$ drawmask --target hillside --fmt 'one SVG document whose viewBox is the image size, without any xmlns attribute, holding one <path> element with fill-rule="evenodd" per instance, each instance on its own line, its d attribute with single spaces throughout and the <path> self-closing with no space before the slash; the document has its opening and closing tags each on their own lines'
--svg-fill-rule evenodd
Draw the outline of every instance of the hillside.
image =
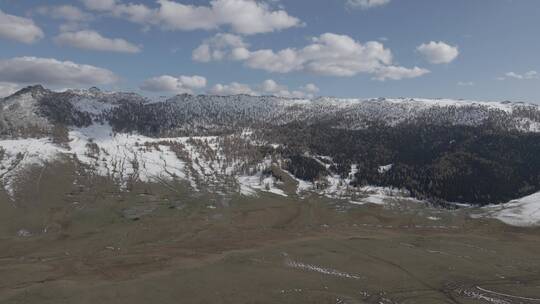
<svg viewBox="0 0 540 304">
<path fill-rule="evenodd" d="M 540 107 L 532 104 L 505 102 L 488 102 L 441 99 L 340 99 L 324 97 L 311 100 L 261 96 L 238 95 L 234 96 L 180 95 L 156 101 L 131 93 L 103 92 L 97 89 L 56 92 L 34 85 L 0 100 L 0 175 L 4 190 L 16 201 L 18 185 L 29 167 L 46 165 L 58 161 L 71 161 L 81 167 L 79 174 L 107 177 L 126 192 L 134 182 L 156 183 L 166 187 L 171 180 L 184 181 L 194 192 L 238 193 L 251 196 L 266 191 L 279 195 L 303 197 L 309 193 L 355 202 L 378 202 L 397 197 L 425 201 L 441 206 L 499 204 L 540 192 Z M 285 179 L 291 179 L 294 189 L 287 190 Z"/>
</svg>

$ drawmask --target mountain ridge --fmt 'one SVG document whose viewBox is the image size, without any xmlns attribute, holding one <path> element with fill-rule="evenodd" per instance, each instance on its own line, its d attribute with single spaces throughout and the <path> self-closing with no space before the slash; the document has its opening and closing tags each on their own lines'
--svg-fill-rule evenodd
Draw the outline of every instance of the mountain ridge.
<svg viewBox="0 0 540 304">
<path fill-rule="evenodd" d="M 396 103 L 409 101 L 424 102 L 434 102 L 447 103 L 444 105 L 458 105 L 460 104 L 465 105 L 476 104 L 497 107 L 501 105 L 510 105 L 521 106 L 540 107 L 540 105 L 533 102 L 504 100 L 503 101 L 467 99 L 460 98 L 456 99 L 441 97 L 434 98 L 416 97 L 377 97 L 357 98 L 345 97 L 323 96 L 318 96 L 311 98 L 285 97 L 270 94 L 266 95 L 234 94 L 230 95 L 208 94 L 193 94 L 185 93 L 168 96 L 162 96 L 153 99 L 133 92 L 119 91 L 104 91 L 97 87 L 92 87 L 88 89 L 67 89 L 63 91 L 56 91 L 45 88 L 43 85 L 38 84 L 27 86 L 18 90 L 10 95 L 0 98 L 0 100 L 23 94 L 29 92 L 34 93 L 38 92 L 55 93 L 59 94 L 64 93 L 70 93 L 89 96 L 101 94 L 106 95 L 130 95 L 146 100 L 150 103 L 161 102 L 169 102 L 175 99 L 185 97 L 217 97 L 228 98 L 236 96 L 239 97 L 262 98 L 277 98 L 282 100 L 299 101 L 309 101 L 313 102 L 320 101 L 339 102 L 343 104 L 351 103 L 385 101 L 391 101 Z"/>
<path fill-rule="evenodd" d="M 500 128 L 536 132 L 540 131 L 540 106 L 524 103 L 471 101 L 465 100 L 409 98 L 397 99 L 384 98 L 370 99 L 342 99 L 327 97 L 308 99 L 285 98 L 273 96 L 261 96 L 239 95 L 228 96 L 180 94 L 164 100 L 153 101 L 136 93 L 116 92 L 103 92 L 96 88 L 88 90 L 68 90 L 64 92 L 53 92 L 38 85 L 25 88 L 8 97 L 1 99 L 2 109 L 0 120 L 4 130 L 23 128 L 37 121 L 37 127 L 50 131 L 55 120 L 67 125 L 84 126 L 91 124 L 91 120 L 109 121 L 116 130 L 129 132 L 135 131 L 154 136 L 167 136 L 191 133 L 206 135 L 225 130 L 231 132 L 230 128 L 260 127 L 266 125 L 280 125 L 297 122 L 312 124 L 322 121 L 344 129 L 362 129 L 374 124 L 391 125 L 421 123 L 441 125 L 479 125 L 488 124 Z"/>
</svg>

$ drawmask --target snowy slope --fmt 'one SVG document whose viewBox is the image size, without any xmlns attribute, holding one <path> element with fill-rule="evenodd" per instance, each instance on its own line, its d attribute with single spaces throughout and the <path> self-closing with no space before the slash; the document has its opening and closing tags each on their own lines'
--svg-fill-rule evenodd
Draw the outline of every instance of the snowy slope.
<svg viewBox="0 0 540 304">
<path fill-rule="evenodd" d="M 122 188 L 134 181 L 160 183 L 173 179 L 187 181 L 194 191 L 199 191 L 202 187 L 212 191 L 224 191 L 232 189 L 222 189 L 237 180 L 236 186 L 280 194 L 272 179 L 268 178 L 260 179 L 261 173 L 272 165 L 271 161 L 251 159 L 248 155 L 233 154 L 229 150 L 231 145 L 244 145 L 249 149 L 250 143 L 240 136 L 232 137 L 194 137 L 152 138 L 136 134 L 122 133 L 115 133 L 109 124 L 95 124 L 82 128 L 72 128 L 69 132 L 69 140 L 67 147 L 54 144 L 50 138 L 0 140 L 0 175 L 2 187 L 12 196 L 15 194 L 17 181 L 30 165 L 43 166 L 48 162 L 59 160 L 64 156 L 74 159 L 89 168 L 87 173 L 110 178 Z"/>
<path fill-rule="evenodd" d="M 58 153 L 65 152 L 63 149 L 52 144 L 51 140 L 47 138 L 37 139 L 29 138 L 31 139 L 0 140 L 0 154 L 2 154 L 0 158 L 0 177 L 1 185 L 12 197 L 15 192 L 15 185 L 22 173 L 23 175 L 25 169 L 33 165 L 41 166 L 50 161 L 54 160 L 58 155 Z"/>
<path fill-rule="evenodd" d="M 540 192 L 521 198 L 499 206 L 490 206 L 485 208 L 484 213 L 480 216 L 484 217 L 488 217 L 497 219 L 509 225 L 523 227 L 540 226 Z"/>
<path fill-rule="evenodd" d="M 45 129 L 52 127 L 49 120 L 39 114 L 38 100 L 48 92 L 40 86 L 32 89 L 24 89 L 10 96 L 0 100 L 0 135 L 4 129 L 10 128 L 15 129 L 34 127 Z"/>
</svg>

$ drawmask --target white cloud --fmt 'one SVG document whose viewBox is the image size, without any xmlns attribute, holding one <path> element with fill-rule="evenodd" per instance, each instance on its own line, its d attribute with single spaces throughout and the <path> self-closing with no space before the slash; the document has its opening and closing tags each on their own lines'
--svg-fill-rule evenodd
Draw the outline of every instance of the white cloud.
<svg viewBox="0 0 540 304">
<path fill-rule="evenodd" d="M 422 44 L 417 47 L 417 51 L 421 53 L 425 57 L 427 61 L 433 64 L 440 64 L 449 63 L 456 59 L 459 54 L 459 50 L 457 46 L 452 46 L 441 41 L 440 42 L 430 41 L 432 42 Z"/>
<path fill-rule="evenodd" d="M 6 97 L 9 96 L 17 91 L 20 87 L 19 85 L 12 83 L 0 82 L 0 98 Z"/>
<path fill-rule="evenodd" d="M 115 38 L 107 38 L 95 31 L 89 30 L 84 30 L 76 32 L 64 32 L 60 34 L 54 39 L 56 43 L 82 49 L 101 51 L 105 51 L 129 53 L 136 53 L 140 52 L 140 48 L 137 46 L 123 39 Z"/>
<path fill-rule="evenodd" d="M 219 34 L 214 37 L 203 42 L 193 53 L 193 60 L 207 62 L 214 60 L 233 60 L 242 61 L 247 67 L 278 73 L 288 73 L 296 71 L 301 71 L 321 75 L 346 77 L 361 74 L 372 74 L 378 80 L 408 78 L 417 77 L 427 73 L 429 71 L 417 67 L 410 69 L 393 65 L 393 54 L 381 42 L 371 41 L 363 44 L 356 41 L 349 36 L 330 33 L 326 33 L 312 39 L 311 43 L 301 49 L 293 48 L 288 48 L 277 51 L 269 49 L 250 51 L 247 44 L 238 36 L 227 34 L 229 38 L 223 39 L 223 34 Z"/>
<path fill-rule="evenodd" d="M 258 86 L 260 90 L 260 94 L 277 96 L 289 98 L 312 98 L 315 93 L 319 92 L 319 88 L 313 84 L 308 84 L 299 88 L 300 89 L 290 91 L 287 86 L 278 84 L 277 82 L 271 79 L 269 79 L 264 81 L 261 85 Z"/>
<path fill-rule="evenodd" d="M 397 80 L 414 78 L 422 76 L 426 74 L 430 73 L 430 71 L 426 69 L 417 67 L 412 68 L 408 68 L 397 66 L 386 66 L 381 68 L 376 72 L 375 79 L 383 81 L 388 79 L 393 80 Z"/>
<path fill-rule="evenodd" d="M 465 87 L 470 86 L 468 87 L 473 86 L 475 85 L 474 82 L 470 81 L 460 81 L 456 84 L 459 86 L 463 86 Z"/>
<path fill-rule="evenodd" d="M 74 32 L 82 30 L 88 28 L 88 22 L 94 19 L 93 15 L 84 11 L 78 7 L 67 4 L 69 5 L 46 6 L 41 6 L 35 9 L 35 12 L 41 15 L 60 20 L 64 21 L 59 27 L 60 32 Z"/>
<path fill-rule="evenodd" d="M 321 90 L 314 84 L 310 83 L 300 88 L 300 89 L 309 93 L 317 93 Z"/>
<path fill-rule="evenodd" d="M 70 86 L 87 85 L 110 84 L 115 83 L 119 79 L 114 73 L 109 70 L 89 65 L 79 64 L 69 61 L 61 61 L 51 58 L 23 57 L 17 57 L 9 59 L 0 60 L 0 82 L 7 82 L 21 84 L 33 84 L 37 83 L 49 85 L 61 85 Z"/>
<path fill-rule="evenodd" d="M 87 21 L 93 17 L 89 14 L 84 12 L 79 8 L 75 6 L 71 5 L 60 5 L 58 6 L 41 6 L 36 9 L 37 13 L 43 15 L 50 16 L 51 18 L 64 20 L 72 22 L 76 22 Z"/>
<path fill-rule="evenodd" d="M 166 92 L 179 94 L 186 93 L 192 94 L 194 90 L 203 88 L 207 86 L 207 81 L 205 77 L 199 76 L 183 76 L 177 77 L 166 75 L 156 77 L 145 80 L 140 87 L 142 90 L 154 92 Z"/>
<path fill-rule="evenodd" d="M 308 84 L 299 88 L 299 89 L 290 91 L 287 86 L 279 84 L 275 81 L 271 79 L 267 79 L 255 87 L 255 89 L 248 85 L 236 82 L 233 82 L 229 84 L 216 84 L 209 92 L 216 95 L 230 95 L 247 94 L 255 96 L 264 95 L 271 95 L 288 98 L 313 98 L 313 94 L 317 93 L 319 89 L 315 84 Z"/>
<path fill-rule="evenodd" d="M 287 89 L 283 86 L 280 86 L 278 83 L 271 79 L 268 79 L 263 82 L 261 86 L 263 91 L 267 92 L 272 93 L 278 92 L 282 90 L 286 90 Z"/>
<path fill-rule="evenodd" d="M 509 72 L 505 74 L 505 77 L 500 77 L 497 79 L 502 80 L 503 80 L 507 78 L 511 78 L 521 80 L 525 80 L 538 79 L 539 77 L 538 71 L 532 70 L 523 74 L 519 74 L 514 72 Z"/>
<path fill-rule="evenodd" d="M 245 62 L 246 66 L 251 68 L 264 70 L 269 72 L 286 73 L 307 69 L 307 58 L 302 57 L 296 49 L 285 49 L 275 52 L 272 50 L 267 49 L 265 50 L 258 50 L 250 53 Z M 325 74 L 322 70 L 317 74 Z"/>
<path fill-rule="evenodd" d="M 522 79 L 524 78 L 524 76 L 516 73 L 514 72 L 509 72 L 504 75 L 509 78 Z"/>
<path fill-rule="evenodd" d="M 288 86 L 281 85 L 271 79 L 267 79 L 269 80 L 266 80 L 259 86 L 262 93 L 267 94 L 278 96 L 287 97 L 291 97 L 294 93 L 289 91 L 287 87 Z M 303 95 L 302 92 L 297 92 L 302 95 Z"/>
<path fill-rule="evenodd" d="M 249 0 L 212 0 L 209 6 L 199 6 L 181 3 L 169 0 L 157 0 L 159 7 L 151 8 L 142 4 L 126 4 L 113 0 L 82 0 L 88 9 L 99 11 L 108 12 L 115 16 L 148 26 L 159 26 L 168 30 L 180 30 L 184 31 L 199 30 L 216 30 L 223 26 L 229 26 L 234 32 L 247 35 L 277 31 L 301 25 L 300 19 L 289 15 L 282 9 L 274 10 L 265 2 Z"/>
<path fill-rule="evenodd" d="M 233 82 L 229 84 L 217 84 L 211 88 L 210 93 L 216 95 L 224 95 L 222 96 L 231 95 L 246 94 L 253 95 L 257 95 L 259 94 L 254 91 L 253 91 L 249 85 L 244 84 L 236 82 Z"/>
<path fill-rule="evenodd" d="M 249 52 L 247 49 L 248 45 L 244 42 L 240 36 L 225 33 L 220 33 L 211 38 L 206 40 L 197 48 L 193 52 L 192 56 L 193 60 L 201 62 L 209 62 L 215 60 L 221 60 L 225 59 L 240 60 L 245 59 L 249 56 Z"/>
<path fill-rule="evenodd" d="M 291 16 L 284 10 L 276 10 L 272 11 L 268 5 L 262 2 L 246 0 L 215 0 L 210 3 L 219 23 L 229 24 L 235 32 L 243 34 L 252 34 L 270 32 L 281 30 L 300 25 L 300 20 Z"/>
<path fill-rule="evenodd" d="M 182 30 L 187 31 L 200 29 L 205 30 L 212 30 L 218 28 L 219 24 L 216 19 L 211 8 L 209 7 L 188 5 L 167 0 L 159 0 L 160 8 L 156 11 L 155 22 L 160 24 L 167 29 L 174 30 Z"/>
<path fill-rule="evenodd" d="M 20 42 L 29 44 L 37 41 L 44 37 L 43 31 L 30 19 L 7 14 L 0 9 L 0 38 L 3 38 L 13 40 Z"/>
<path fill-rule="evenodd" d="M 389 1 L 391 0 L 347 0 L 347 5 L 351 7 L 364 9 L 368 9 L 376 7 L 385 5 L 391 2 Z"/>
<path fill-rule="evenodd" d="M 285 85 L 278 84 L 278 83 L 271 79 L 268 79 L 262 82 L 259 86 L 261 92 L 260 94 L 277 96 L 289 98 L 313 98 L 313 94 L 318 92 L 319 88 L 315 85 L 311 83 L 296 90 L 289 91 L 289 88 Z"/>
</svg>

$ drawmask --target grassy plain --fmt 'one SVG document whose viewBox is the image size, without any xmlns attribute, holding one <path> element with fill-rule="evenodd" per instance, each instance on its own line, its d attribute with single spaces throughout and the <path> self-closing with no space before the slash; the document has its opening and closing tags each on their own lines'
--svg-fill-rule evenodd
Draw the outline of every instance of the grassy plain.
<svg viewBox="0 0 540 304">
<path fill-rule="evenodd" d="M 0 303 L 131 303 L 477 303 L 540 303 L 540 229 L 513 228 L 496 221 L 469 218 L 466 210 L 433 209 L 420 204 L 394 201 L 385 206 L 361 205 L 314 196 L 300 198 L 292 194 L 287 198 L 263 193 L 257 197 L 193 192 L 182 182 L 131 183 L 120 191 L 112 180 L 85 174 L 72 163 L 50 163 L 46 168 L 32 168 L 26 178 L 17 183 L 18 190 L 15 199 L 0 191 Z M 285 190 L 295 188 L 286 180 Z"/>
</svg>

